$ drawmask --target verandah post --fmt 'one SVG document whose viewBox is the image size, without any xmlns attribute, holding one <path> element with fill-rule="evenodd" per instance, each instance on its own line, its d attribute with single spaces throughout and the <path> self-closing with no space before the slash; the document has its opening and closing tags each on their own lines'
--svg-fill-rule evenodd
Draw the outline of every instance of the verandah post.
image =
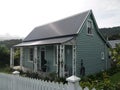
<svg viewBox="0 0 120 90">
<path fill-rule="evenodd" d="M 34 46 L 34 72 L 37 72 L 37 46 Z"/>
<path fill-rule="evenodd" d="M 23 60 L 23 47 L 20 47 L 20 65 L 21 71 L 23 66 L 23 64 L 22 66 Z"/>
<path fill-rule="evenodd" d="M 65 56 L 64 53 L 65 55 L 64 45 L 62 43 L 60 46 L 60 77 L 64 77 L 64 62 Z"/>
<path fill-rule="evenodd" d="M 10 67 L 12 68 L 14 65 L 14 48 L 11 48 L 10 51 Z"/>
<path fill-rule="evenodd" d="M 72 45 L 72 53 L 73 51 L 72 58 L 72 74 L 75 75 L 76 75 L 76 45 Z"/>
<path fill-rule="evenodd" d="M 56 72 L 59 78 L 59 45 L 56 45 L 56 47 L 57 51 L 56 49 L 57 54 L 56 52 L 57 56 L 57 63 Z"/>
</svg>

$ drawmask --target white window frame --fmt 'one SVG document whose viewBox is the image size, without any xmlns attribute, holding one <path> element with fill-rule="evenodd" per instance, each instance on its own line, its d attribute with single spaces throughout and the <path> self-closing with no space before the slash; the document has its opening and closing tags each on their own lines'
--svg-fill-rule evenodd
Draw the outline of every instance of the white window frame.
<svg viewBox="0 0 120 90">
<path fill-rule="evenodd" d="M 93 23 L 91 19 L 88 19 L 87 22 L 87 35 L 93 35 Z M 92 31 L 89 31 L 89 27 L 90 29 Z M 90 33 L 89 34 L 89 32 L 90 32 Z"/>
<path fill-rule="evenodd" d="M 104 60 L 105 58 L 105 53 L 103 52 L 101 52 L 101 59 Z"/>
</svg>

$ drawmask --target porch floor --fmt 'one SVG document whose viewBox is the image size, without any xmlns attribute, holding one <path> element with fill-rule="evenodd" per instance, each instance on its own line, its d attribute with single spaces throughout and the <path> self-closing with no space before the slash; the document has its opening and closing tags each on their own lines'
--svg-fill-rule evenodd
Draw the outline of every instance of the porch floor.
<svg viewBox="0 0 120 90">
<path fill-rule="evenodd" d="M 20 70 L 21 69 L 20 66 L 14 66 L 13 69 L 16 70 Z"/>
</svg>

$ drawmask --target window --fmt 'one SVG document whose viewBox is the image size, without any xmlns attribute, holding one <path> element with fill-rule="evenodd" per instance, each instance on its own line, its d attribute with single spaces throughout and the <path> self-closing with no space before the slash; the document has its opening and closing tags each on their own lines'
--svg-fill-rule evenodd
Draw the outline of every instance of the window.
<svg viewBox="0 0 120 90">
<path fill-rule="evenodd" d="M 29 51 L 29 58 L 30 56 L 29 60 L 32 61 L 33 61 L 33 58 L 34 54 L 33 56 L 34 52 L 34 48 L 30 48 Z"/>
<path fill-rule="evenodd" d="M 101 52 L 101 58 L 103 61 L 105 57 L 104 56 L 104 52 Z"/>
<path fill-rule="evenodd" d="M 89 20 L 87 22 L 87 33 L 88 35 L 92 35 L 93 34 L 92 29 L 92 22 L 93 21 Z"/>
</svg>

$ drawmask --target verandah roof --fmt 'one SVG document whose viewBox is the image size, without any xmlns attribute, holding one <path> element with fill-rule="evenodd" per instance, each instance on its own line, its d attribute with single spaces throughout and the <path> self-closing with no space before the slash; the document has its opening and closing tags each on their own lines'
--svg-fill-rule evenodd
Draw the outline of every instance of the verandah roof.
<svg viewBox="0 0 120 90">
<path fill-rule="evenodd" d="M 42 40 L 37 41 L 25 42 L 21 43 L 14 46 L 15 47 L 29 46 L 40 45 L 54 44 L 58 44 L 67 42 L 68 41 L 73 39 L 73 36 L 71 36 L 69 37 L 56 38 L 52 39 Z"/>
</svg>

